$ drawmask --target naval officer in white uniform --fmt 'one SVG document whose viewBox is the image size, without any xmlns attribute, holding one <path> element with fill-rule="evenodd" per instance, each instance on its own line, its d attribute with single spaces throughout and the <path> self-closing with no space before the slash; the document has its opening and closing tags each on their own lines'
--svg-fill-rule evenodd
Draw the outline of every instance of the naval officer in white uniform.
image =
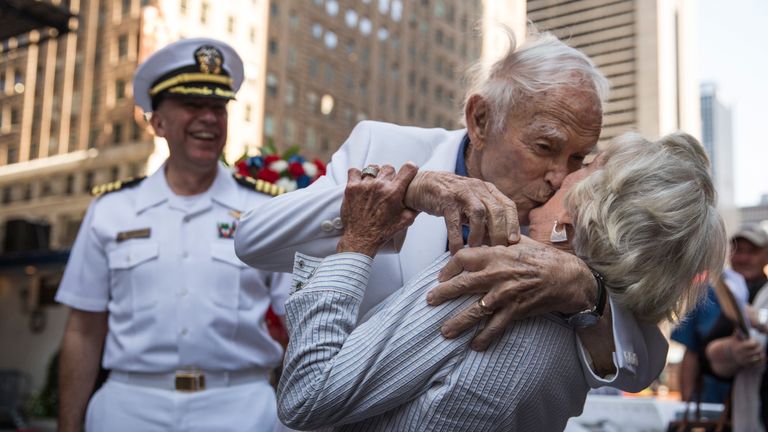
<svg viewBox="0 0 768 432">
<path fill-rule="evenodd" d="M 517 217 L 498 208 L 516 208 L 521 223 L 526 225 L 529 211 L 547 200 L 558 189 L 567 174 L 581 167 L 583 158 L 593 150 L 600 133 L 603 101 L 607 95 L 608 81 L 584 54 L 567 46 L 551 35 L 531 36 L 519 49 L 513 38 L 509 51 L 484 74 L 475 77 L 465 99 L 464 118 L 467 129 L 452 131 L 401 126 L 376 122 L 361 122 L 331 160 L 326 175 L 307 188 L 274 199 L 266 205 L 245 214 L 236 236 L 237 256 L 258 269 L 290 271 L 296 251 L 321 258 L 334 253 L 344 228 L 339 215 L 349 169 L 388 164 L 398 169 L 409 160 L 419 166 L 419 173 L 411 184 L 405 205 L 422 212 L 408 230 L 398 254 L 377 254 L 360 311 L 360 317 L 425 268 L 449 246 L 454 252 L 462 244 L 461 220 L 470 220 L 469 245 L 481 244 L 486 223 L 492 245 L 506 244 L 517 232 Z M 561 312 L 577 328 L 583 371 L 591 387 L 611 386 L 630 391 L 641 391 L 659 375 L 666 361 L 667 342 L 656 325 L 640 321 L 608 299 L 606 311 L 600 306 L 599 285 L 582 260 L 549 247 L 520 247 L 469 251 L 465 256 L 482 253 L 462 275 L 436 288 L 443 291 L 435 304 L 451 295 L 487 293 L 483 302 L 472 306 L 443 328 L 451 338 L 484 319 L 485 327 L 474 340 L 473 348 L 484 349 L 515 320 L 548 312 Z"/>
<path fill-rule="evenodd" d="M 277 422 L 274 392 L 268 381 L 269 373 L 280 364 L 283 352 L 279 344 L 270 338 L 263 319 L 270 304 L 281 315 L 289 287 L 287 275 L 259 271 L 246 266 L 235 256 L 233 240 L 241 212 L 256 209 L 281 191 L 273 185 L 236 177 L 218 161 L 227 137 L 227 105 L 243 82 L 243 61 L 229 45 L 210 39 L 187 39 L 171 44 L 152 55 L 138 68 L 133 82 L 137 105 L 149 114 L 155 134 L 167 140 L 171 154 L 163 166 L 148 178 L 96 187 L 97 197 L 88 210 L 75 243 L 56 300 L 71 307 L 62 345 L 59 431 L 79 431 L 84 420 L 87 431 L 272 431 Z M 111 372 L 106 383 L 90 397 L 100 364 Z"/>
</svg>

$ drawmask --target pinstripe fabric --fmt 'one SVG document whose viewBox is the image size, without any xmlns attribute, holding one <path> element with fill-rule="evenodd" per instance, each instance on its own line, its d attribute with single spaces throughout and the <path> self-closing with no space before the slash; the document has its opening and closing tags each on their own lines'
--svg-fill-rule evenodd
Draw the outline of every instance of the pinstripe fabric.
<svg viewBox="0 0 768 432">
<path fill-rule="evenodd" d="M 437 274 L 449 258 L 447 253 L 386 300 L 372 317 L 356 328 L 358 309 L 369 278 L 371 259 L 360 254 L 342 253 L 320 260 L 297 254 L 294 276 L 297 289 L 286 304 L 286 316 L 290 338 L 278 392 L 278 410 L 281 420 L 293 428 L 350 431 L 555 431 L 563 429 L 569 417 L 580 414 L 588 388 L 579 363 L 574 331 L 553 318 L 539 317 L 523 320 L 510 327 L 502 338 L 481 354 L 467 348 L 474 331 L 453 340 L 445 340 L 439 333 L 440 325 L 448 318 L 478 299 L 469 295 L 434 308 L 426 305 L 425 294 L 437 284 Z"/>
</svg>

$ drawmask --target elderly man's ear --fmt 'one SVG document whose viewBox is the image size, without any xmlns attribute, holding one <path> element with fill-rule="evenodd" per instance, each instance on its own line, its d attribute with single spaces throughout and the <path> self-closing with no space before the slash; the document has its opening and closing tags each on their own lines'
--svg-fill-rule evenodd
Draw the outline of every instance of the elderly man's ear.
<svg viewBox="0 0 768 432">
<path fill-rule="evenodd" d="M 465 116 L 466 123 L 470 140 L 475 149 L 480 149 L 485 143 L 488 137 L 488 133 L 490 128 L 490 108 L 488 103 L 481 95 L 473 94 L 469 99 L 466 105 Z"/>
</svg>

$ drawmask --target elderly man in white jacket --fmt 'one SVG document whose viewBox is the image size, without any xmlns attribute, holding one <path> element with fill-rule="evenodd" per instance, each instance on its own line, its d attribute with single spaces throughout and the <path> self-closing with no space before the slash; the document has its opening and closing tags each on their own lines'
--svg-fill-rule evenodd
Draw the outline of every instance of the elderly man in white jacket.
<svg viewBox="0 0 768 432">
<path fill-rule="evenodd" d="M 308 188 L 278 197 L 242 216 L 236 235 L 236 252 L 244 262 L 261 269 L 290 271 L 295 252 L 324 257 L 334 252 L 343 229 L 339 215 L 348 169 L 387 164 L 399 168 L 409 160 L 421 168 L 409 188 L 405 205 L 422 212 L 392 253 L 376 255 L 368 288 L 360 308 L 360 317 L 447 250 L 456 251 L 462 246 L 462 223 L 469 224 L 468 246 L 479 246 L 485 241 L 494 245 L 514 243 L 519 239 L 518 223 L 527 224 L 529 211 L 545 202 L 561 185 L 566 175 L 581 167 L 583 159 L 593 150 L 601 131 L 602 101 L 607 93 L 608 82 L 585 55 L 547 34 L 532 37 L 517 49 L 513 35 L 509 51 L 485 73 L 480 73 L 467 93 L 464 109 L 466 130 L 425 129 L 373 122 L 360 123 L 330 162 L 326 175 Z M 656 378 L 665 364 L 667 345 L 657 326 L 639 321 L 609 301 L 601 306 L 601 286 L 582 260 L 551 247 L 535 244 L 484 253 L 480 247 L 473 260 L 466 262 L 463 273 L 437 286 L 426 299 L 433 305 L 462 294 L 485 293 L 482 302 L 475 303 L 444 324 L 443 334 L 453 338 L 485 319 L 485 326 L 472 341 L 472 348 L 483 350 L 514 320 L 547 312 L 558 312 L 567 317 L 579 335 L 582 366 L 588 383 L 594 387 L 608 385 L 630 391 L 642 390 Z"/>
</svg>

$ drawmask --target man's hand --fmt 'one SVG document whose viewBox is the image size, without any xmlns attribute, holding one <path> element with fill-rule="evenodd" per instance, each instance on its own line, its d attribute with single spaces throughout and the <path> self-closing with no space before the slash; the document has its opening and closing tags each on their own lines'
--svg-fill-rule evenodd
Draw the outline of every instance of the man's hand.
<svg viewBox="0 0 768 432">
<path fill-rule="evenodd" d="M 404 202 L 405 192 L 419 169 L 414 165 L 406 162 L 397 174 L 392 166 L 384 165 L 378 172 L 378 176 L 363 175 L 359 169 L 351 168 L 348 172 L 348 180 L 341 209 L 341 217 L 344 224 L 344 232 L 337 246 L 337 252 L 357 252 L 373 257 L 382 245 L 392 238 L 397 233 L 412 224 L 418 212 L 405 207 Z"/>
<path fill-rule="evenodd" d="M 446 172 L 427 172 L 418 173 L 408 189 L 405 199 L 405 205 L 410 208 L 436 216 L 443 216 L 447 227 L 450 252 L 455 254 L 463 247 L 462 224 L 468 222 L 470 229 L 468 241 L 469 246 L 480 246 L 486 237 L 490 245 L 505 246 L 519 241 L 519 223 L 515 203 L 499 191 L 493 184 L 476 179 L 460 176 Z"/>
<path fill-rule="evenodd" d="M 508 247 L 486 247 L 462 249 L 452 257 L 437 277 L 441 283 L 427 295 L 428 304 L 437 305 L 464 294 L 484 294 L 483 301 L 485 308 L 476 303 L 445 322 L 441 329 L 444 336 L 452 339 L 488 317 L 486 325 L 473 339 L 471 347 L 476 350 L 485 350 L 492 341 L 500 337 L 512 321 L 549 312 L 574 313 L 588 309 L 595 304 L 596 292 L 596 283 L 586 264 L 575 256 L 523 237 L 519 244 Z M 488 310 L 493 311 L 489 318 Z"/>
</svg>

